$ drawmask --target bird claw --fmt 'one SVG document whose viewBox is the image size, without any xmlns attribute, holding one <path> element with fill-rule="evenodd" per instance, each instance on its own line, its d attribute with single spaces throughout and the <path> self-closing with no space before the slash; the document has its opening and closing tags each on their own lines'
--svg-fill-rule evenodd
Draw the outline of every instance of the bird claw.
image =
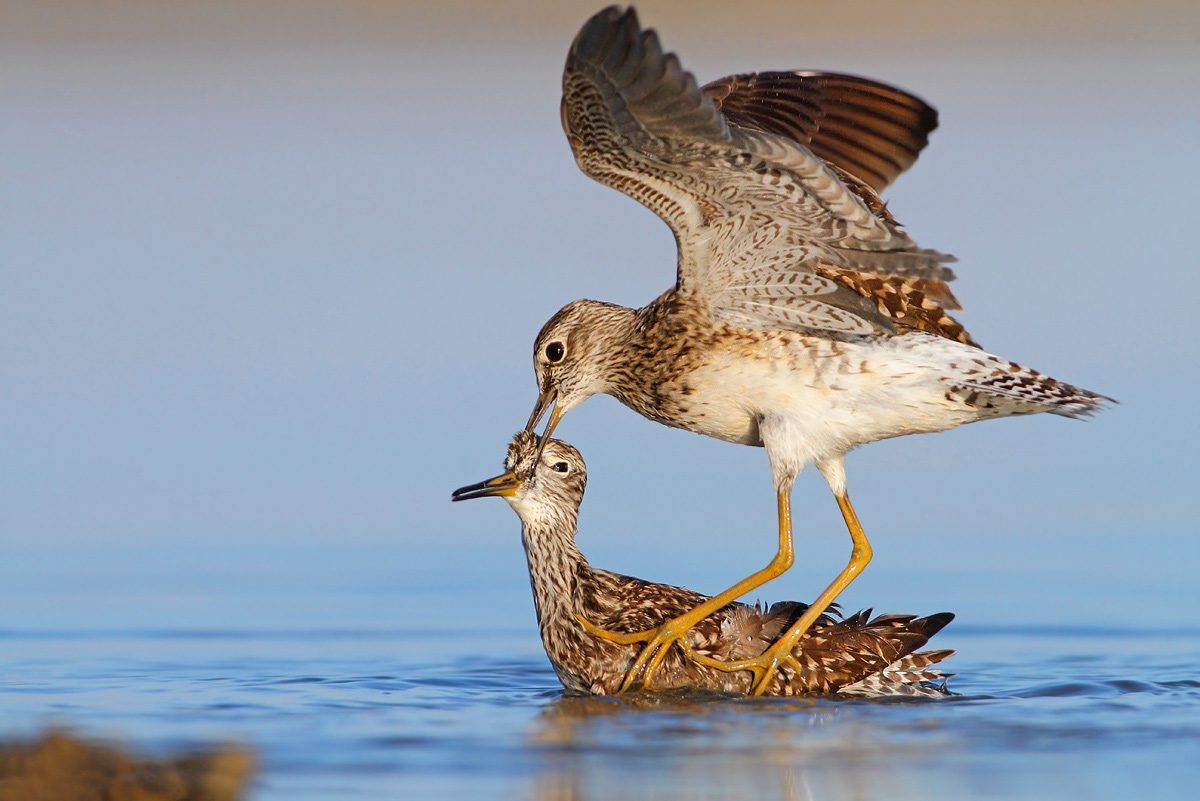
<svg viewBox="0 0 1200 801">
<path fill-rule="evenodd" d="M 695 654 L 686 638 L 689 627 L 681 630 L 672 620 L 656 628 L 633 633 L 618 633 L 599 628 L 580 614 L 577 618 L 586 631 L 593 636 L 616 644 L 627 645 L 642 642 L 646 643 L 628 670 L 617 692 L 618 694 L 637 689 L 647 688 L 672 644 L 678 643 L 686 656 Z"/>
<path fill-rule="evenodd" d="M 752 675 L 751 685 L 748 694 L 755 696 L 762 696 L 777 670 L 790 665 L 796 673 L 800 672 L 799 663 L 790 651 L 782 656 L 773 653 L 774 648 L 769 648 L 758 656 L 743 660 L 725 661 L 697 653 L 689 647 L 684 647 L 685 654 L 698 664 L 726 672 L 750 671 Z"/>
<path fill-rule="evenodd" d="M 758 656 L 738 661 L 724 661 L 696 652 L 686 638 L 687 630 L 676 633 L 671 621 L 654 629 L 631 633 L 615 632 L 600 628 L 580 614 L 576 618 L 589 634 L 600 639 L 622 645 L 646 643 L 626 673 L 617 694 L 647 688 L 671 645 L 677 643 L 685 657 L 697 664 L 726 672 L 751 671 L 752 679 L 748 695 L 759 696 L 764 694 L 777 670 L 790 666 L 798 675 L 800 667 L 790 648 L 783 654 L 778 654 L 776 645 L 771 646 Z"/>
<path fill-rule="evenodd" d="M 575 617 L 590 635 L 613 643 L 625 645 L 644 641 L 650 638 L 656 630 L 650 630 L 642 632 L 629 633 L 613 632 L 596 626 L 580 614 Z"/>
</svg>

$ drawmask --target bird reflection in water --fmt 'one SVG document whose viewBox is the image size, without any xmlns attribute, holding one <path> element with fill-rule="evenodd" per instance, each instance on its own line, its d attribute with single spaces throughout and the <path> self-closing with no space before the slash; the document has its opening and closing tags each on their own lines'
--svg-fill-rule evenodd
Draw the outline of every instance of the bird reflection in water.
<svg viewBox="0 0 1200 801">
<path fill-rule="evenodd" d="M 682 693 L 612 697 L 565 696 L 550 703 L 534 721 L 525 744 L 537 754 L 537 770 L 528 796 L 539 801 L 583 801 L 616 797 L 717 798 L 768 798 L 798 801 L 887 797 L 888 787 L 904 786 L 910 769 L 955 748 L 949 736 L 923 738 L 922 743 L 902 743 L 887 735 L 874 711 L 899 704 L 918 707 L 920 700 L 847 701 L 807 698 L 733 699 L 718 693 Z"/>
</svg>

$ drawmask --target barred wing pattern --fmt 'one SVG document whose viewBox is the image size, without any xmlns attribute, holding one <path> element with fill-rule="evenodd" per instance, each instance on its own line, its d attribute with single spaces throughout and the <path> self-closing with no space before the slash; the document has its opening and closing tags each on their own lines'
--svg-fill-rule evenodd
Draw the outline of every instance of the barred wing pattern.
<svg viewBox="0 0 1200 801">
<path fill-rule="evenodd" d="M 709 94 L 701 90 L 673 54 L 664 54 L 655 32 L 641 30 L 634 11 L 609 7 L 586 22 L 569 53 L 564 76 L 563 123 L 578 163 L 586 174 L 633 197 L 655 212 L 673 229 L 679 248 L 677 288 L 700 302 L 714 319 L 742 327 L 769 330 L 785 329 L 856 334 L 895 330 L 890 320 L 859 293 L 841 283 L 812 274 L 816 265 L 881 274 L 948 280 L 947 256 L 920 248 L 885 215 L 878 215 L 840 179 L 838 172 L 795 139 L 769 130 L 731 125 Z"/>
<path fill-rule="evenodd" d="M 815 155 L 850 174 L 878 194 L 915 162 L 938 123 L 937 111 L 917 97 L 896 88 L 861 77 L 811 71 L 744 73 L 716 80 L 703 86 L 731 126 L 786 136 L 811 150 Z"/>
</svg>

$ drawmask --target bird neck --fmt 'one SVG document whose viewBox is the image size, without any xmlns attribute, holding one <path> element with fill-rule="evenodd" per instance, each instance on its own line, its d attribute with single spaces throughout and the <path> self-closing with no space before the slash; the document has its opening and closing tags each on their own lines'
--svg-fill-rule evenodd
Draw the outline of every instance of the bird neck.
<svg viewBox="0 0 1200 801">
<path fill-rule="evenodd" d="M 594 572 L 574 542 L 575 514 L 558 519 L 554 525 L 545 520 L 523 526 L 523 540 L 526 552 L 540 635 L 546 654 L 560 680 L 569 688 L 590 693 L 598 681 L 604 680 L 607 663 L 596 658 L 612 646 L 591 638 L 580 622 L 585 603 L 594 593 Z"/>
<path fill-rule="evenodd" d="M 571 347 L 576 349 L 578 361 L 575 368 L 574 390 L 571 394 L 577 403 L 594 394 L 613 394 L 614 387 L 619 387 L 622 374 L 628 371 L 630 365 L 637 357 L 639 340 L 642 336 L 640 310 L 600 301 L 580 300 L 568 306 L 578 317 L 570 337 Z"/>
<path fill-rule="evenodd" d="M 573 541 L 577 515 L 572 513 L 530 522 L 523 526 L 522 534 L 539 626 L 544 636 L 548 627 L 564 623 L 575 625 L 580 606 L 578 589 L 580 568 L 588 566 L 586 560 Z"/>
<path fill-rule="evenodd" d="M 607 383 L 604 391 L 628 407 L 650 419 L 670 424 L 669 419 L 663 416 L 664 401 L 659 389 L 670 380 L 681 352 L 690 346 L 688 336 L 664 336 L 664 330 L 671 325 L 676 306 L 674 294 L 669 292 L 642 309 L 629 310 L 628 316 L 614 319 L 615 339 L 621 347 L 611 349 L 606 371 Z"/>
</svg>

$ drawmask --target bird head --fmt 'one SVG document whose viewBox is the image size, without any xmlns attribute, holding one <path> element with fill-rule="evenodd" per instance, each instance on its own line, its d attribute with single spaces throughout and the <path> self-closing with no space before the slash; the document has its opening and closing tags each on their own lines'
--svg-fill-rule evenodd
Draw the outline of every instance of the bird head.
<svg viewBox="0 0 1200 801">
<path fill-rule="evenodd" d="M 517 434 L 509 445 L 504 474 L 488 480 L 456 490 L 451 498 L 456 501 L 495 496 L 505 498 L 526 525 L 568 522 L 572 529 L 586 486 L 586 468 L 580 453 L 568 443 L 553 439 L 546 441 L 539 451 L 539 440 L 533 433 L 524 431 Z"/>
<path fill-rule="evenodd" d="M 549 419 L 540 441 L 545 443 L 565 413 L 593 395 L 607 392 L 634 321 L 634 311 L 617 305 L 580 299 L 565 306 L 544 325 L 534 343 L 534 365 L 540 396 L 524 430 L 531 433 L 548 411 Z"/>
</svg>

